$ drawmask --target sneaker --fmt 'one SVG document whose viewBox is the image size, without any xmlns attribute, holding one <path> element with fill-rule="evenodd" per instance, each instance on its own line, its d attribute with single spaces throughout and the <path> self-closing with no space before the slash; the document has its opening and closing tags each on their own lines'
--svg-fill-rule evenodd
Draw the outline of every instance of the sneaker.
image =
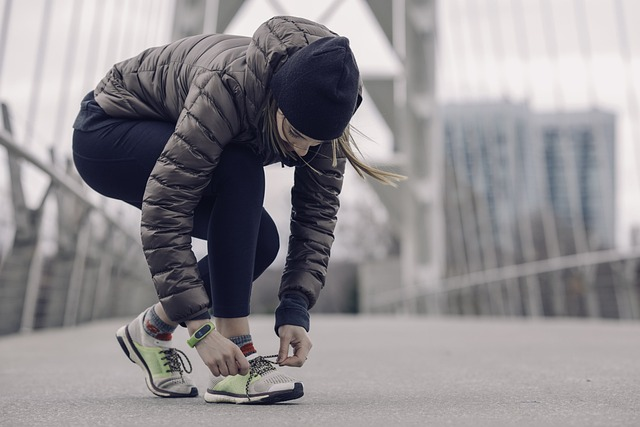
<svg viewBox="0 0 640 427">
<path fill-rule="evenodd" d="M 191 373 L 192 369 L 190 361 L 182 351 L 170 347 L 171 342 L 156 340 L 144 331 L 143 322 L 145 311 L 129 324 L 122 327 L 116 333 L 117 340 L 128 358 L 134 363 L 141 367 L 145 374 L 147 387 L 154 394 L 161 397 L 193 397 L 198 395 L 198 391 L 191 379 L 184 373 Z M 185 359 L 189 366 L 187 370 L 185 363 Z"/>
<path fill-rule="evenodd" d="M 213 403 L 252 403 L 269 404 L 296 399 L 303 396 L 303 384 L 280 372 L 275 367 L 276 363 L 266 359 L 278 356 L 260 356 L 254 354 L 247 357 L 250 364 L 250 372 L 246 375 L 212 377 L 210 384 L 204 397 L 206 402 Z"/>
</svg>

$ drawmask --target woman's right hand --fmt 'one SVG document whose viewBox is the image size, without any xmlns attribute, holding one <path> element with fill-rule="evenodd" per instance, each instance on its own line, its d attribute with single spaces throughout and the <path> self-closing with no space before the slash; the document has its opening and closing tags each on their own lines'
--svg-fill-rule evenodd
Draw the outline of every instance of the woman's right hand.
<svg viewBox="0 0 640 427">
<path fill-rule="evenodd" d="M 214 330 L 198 343 L 196 344 L 195 348 L 203 361 L 214 376 L 223 376 L 240 374 L 245 375 L 249 373 L 250 365 L 241 351 L 238 346 L 215 330 Z M 193 320 L 187 322 L 187 328 L 191 336 L 199 327 L 208 322 L 208 320 Z"/>
</svg>

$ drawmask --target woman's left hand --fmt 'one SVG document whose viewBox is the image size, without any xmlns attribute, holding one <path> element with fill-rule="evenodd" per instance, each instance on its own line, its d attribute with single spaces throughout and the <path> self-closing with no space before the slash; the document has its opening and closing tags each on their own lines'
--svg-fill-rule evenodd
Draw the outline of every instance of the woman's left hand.
<svg viewBox="0 0 640 427">
<path fill-rule="evenodd" d="M 280 348 L 277 361 L 280 366 L 284 366 L 301 367 L 305 362 L 311 349 L 312 344 L 306 331 L 303 327 L 292 325 L 283 325 L 278 328 L 278 334 L 280 338 Z M 294 354 L 291 356 L 288 355 L 290 345 L 293 349 Z"/>
</svg>

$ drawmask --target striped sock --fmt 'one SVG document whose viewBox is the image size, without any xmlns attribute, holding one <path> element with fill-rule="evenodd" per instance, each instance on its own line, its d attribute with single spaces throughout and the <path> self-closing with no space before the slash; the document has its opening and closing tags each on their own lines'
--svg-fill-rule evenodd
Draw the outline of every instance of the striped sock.
<svg viewBox="0 0 640 427">
<path fill-rule="evenodd" d="M 243 353 L 245 357 L 257 352 L 253 344 L 251 335 L 239 335 L 241 336 L 230 337 L 229 339 L 238 346 Z"/>
<path fill-rule="evenodd" d="M 158 340 L 165 341 L 170 341 L 172 338 L 172 334 L 176 328 L 164 322 L 157 314 L 154 307 L 152 307 L 145 313 L 143 323 L 145 332 L 152 337 Z"/>
</svg>

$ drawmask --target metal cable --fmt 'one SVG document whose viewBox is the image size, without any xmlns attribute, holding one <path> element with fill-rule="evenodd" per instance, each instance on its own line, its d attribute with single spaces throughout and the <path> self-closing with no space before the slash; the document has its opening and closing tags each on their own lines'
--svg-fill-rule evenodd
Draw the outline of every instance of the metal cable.
<svg viewBox="0 0 640 427">
<path fill-rule="evenodd" d="M 485 85 L 479 92 L 484 92 L 483 97 L 490 98 L 495 93 L 499 92 L 499 87 L 495 92 L 490 84 L 496 80 L 491 77 L 491 71 L 489 67 L 490 62 L 485 34 L 482 25 L 482 20 L 478 19 L 469 19 L 464 27 L 468 28 L 469 38 L 471 41 L 471 49 L 475 54 L 479 64 L 475 64 L 474 68 L 478 70 L 483 67 L 485 78 L 478 79 Z M 470 16 L 477 16 L 481 13 L 478 2 L 481 0 L 467 0 L 468 9 Z"/>
<path fill-rule="evenodd" d="M 128 49 L 126 56 L 128 57 L 134 55 L 138 54 L 140 49 L 139 46 L 140 35 L 142 28 L 143 10 L 141 6 L 143 2 L 140 0 L 134 0 L 130 3 L 131 11 L 127 16 L 131 17 L 133 21 L 130 27 L 130 32 L 129 43 L 126 44 Z"/>
<path fill-rule="evenodd" d="M 12 0 L 5 0 L 4 10 L 2 16 L 2 22 L 0 26 L 0 96 L 2 93 L 2 73 L 4 61 L 6 45 L 7 44 L 9 24 L 11 13 Z"/>
<path fill-rule="evenodd" d="M 275 10 L 276 14 L 279 15 L 286 15 L 287 13 L 286 8 L 277 0 L 268 0 L 269 2 Z"/>
<path fill-rule="evenodd" d="M 504 37 L 502 33 L 502 24 L 500 18 L 500 14 L 496 2 L 492 0 L 485 0 L 485 9 L 490 10 L 487 14 L 488 18 L 489 40 L 488 47 L 495 61 L 498 62 L 498 58 L 505 60 L 505 51 L 503 43 Z M 496 76 L 496 81 L 501 82 L 505 82 L 507 79 L 507 74 L 503 67 L 496 66 L 496 69 L 502 71 L 501 76 Z M 508 91 L 503 88 L 500 91 L 500 85 L 498 85 L 499 89 L 498 92 L 501 92 L 503 96 L 508 95 Z"/>
<path fill-rule="evenodd" d="M 526 207 L 530 202 L 526 180 L 520 178 L 519 174 L 524 172 L 516 167 L 518 146 L 524 144 L 517 132 L 518 123 L 521 116 L 518 114 L 513 116 L 513 128 L 503 128 L 507 136 L 512 142 L 508 149 L 508 159 L 509 174 L 514 178 L 507 183 L 509 199 L 517 201 L 510 204 L 512 211 L 509 216 L 514 221 L 510 224 L 513 243 L 513 247 L 517 248 L 517 241 L 520 241 L 520 257 L 525 261 L 530 262 L 535 260 L 535 248 L 533 240 L 533 229 L 531 221 L 531 215 L 527 215 Z M 502 57 L 505 61 L 507 60 L 503 43 L 504 37 L 499 11 L 494 1 L 486 0 L 485 7 L 490 10 L 488 14 L 490 21 L 489 26 L 491 37 L 496 53 L 495 57 Z M 505 70 L 501 79 L 507 80 L 507 74 Z M 508 95 L 508 91 L 504 89 L 503 94 Z M 512 257 L 511 262 L 515 262 Z"/>
<path fill-rule="evenodd" d="M 64 56 L 63 65 L 60 83 L 59 81 L 60 93 L 57 104 L 61 107 L 57 110 L 57 115 L 52 134 L 52 140 L 54 144 L 57 141 L 63 141 L 62 134 L 64 129 L 68 127 L 65 118 L 65 114 L 68 110 L 71 86 L 68 82 L 73 81 L 74 67 L 77 51 L 79 29 L 80 27 L 80 19 L 82 15 L 82 7 L 85 2 L 81 0 L 74 0 L 72 7 L 72 12 L 69 25 L 69 29 Z"/>
<path fill-rule="evenodd" d="M 640 110 L 637 95 L 637 89 L 635 86 L 633 58 L 629 43 L 627 25 L 625 19 L 626 14 L 624 5 L 622 0 L 616 0 L 615 7 L 615 11 L 618 34 L 618 45 L 621 57 L 625 64 L 627 85 L 626 98 L 627 108 L 630 116 L 631 142 L 631 147 L 633 148 L 636 165 L 635 169 L 638 181 L 640 184 Z"/>
<path fill-rule="evenodd" d="M 141 38 L 143 46 L 149 46 L 153 44 L 152 35 L 152 31 L 153 27 L 152 22 L 158 22 L 159 14 L 158 12 L 160 8 L 156 5 L 154 6 L 154 1 L 152 0 L 151 1 L 147 0 L 145 6 L 141 9 L 147 9 L 148 13 L 143 14 L 146 18 L 144 26 L 145 34 L 143 38 Z"/>
<path fill-rule="evenodd" d="M 334 0 L 333 2 L 328 5 L 324 12 L 323 12 L 316 18 L 318 22 L 325 22 L 329 20 L 333 14 L 335 14 L 337 10 L 338 10 L 340 5 L 344 3 L 344 0 Z"/>
<path fill-rule="evenodd" d="M 122 33 L 118 31 L 122 25 L 122 15 L 125 9 L 119 6 L 120 2 L 117 0 L 111 0 L 110 2 L 111 8 L 110 18 L 108 26 L 110 35 L 104 50 L 102 69 L 106 70 L 112 66 L 112 64 L 116 62 L 118 57 L 118 47 L 121 38 L 115 35 Z"/>
<path fill-rule="evenodd" d="M 599 173 L 597 182 L 599 194 L 605 202 L 598 204 L 598 215 L 603 226 L 614 223 L 612 216 L 611 209 L 614 205 L 614 196 L 616 192 L 614 188 L 609 188 L 611 181 L 615 183 L 615 179 L 607 179 L 614 177 L 615 169 L 613 161 L 609 158 L 620 145 L 612 141 L 606 141 L 604 134 L 604 120 L 594 126 L 594 144 Z M 601 103 L 598 99 L 593 71 L 590 31 L 587 16 L 585 0 L 575 0 L 576 18 L 576 26 L 580 47 L 588 77 L 586 88 L 589 95 L 589 103 L 592 109 Z M 614 230 L 606 230 L 604 234 L 614 233 Z M 589 236 L 591 240 L 597 236 Z M 591 249 L 598 249 L 598 247 L 594 248 L 592 243 Z M 599 247 L 600 242 L 594 241 Z"/>
<path fill-rule="evenodd" d="M 466 25 L 462 25 L 459 29 L 461 34 L 459 39 L 460 41 L 460 46 L 457 51 L 458 55 L 462 60 L 464 67 L 467 71 L 467 78 L 462 80 L 464 81 L 466 87 L 462 87 L 463 92 L 467 94 L 469 98 L 476 98 L 479 96 L 477 87 L 473 87 L 472 83 L 474 80 L 474 69 L 468 61 L 468 56 L 467 51 L 471 49 L 471 42 L 468 40 L 471 36 Z M 459 1 L 452 1 L 447 3 L 451 5 L 452 15 L 460 17 L 462 15 Z M 454 10 L 453 4 L 457 6 Z"/>
<path fill-rule="evenodd" d="M 83 88 L 93 88 L 96 72 L 98 48 L 100 45 L 100 40 L 102 36 L 102 30 L 105 1 L 96 1 L 94 6 L 91 29 L 90 32 L 84 72 Z"/>
<path fill-rule="evenodd" d="M 520 53 L 520 61 L 524 64 L 523 68 L 523 96 L 525 100 L 530 101 L 533 95 L 533 81 L 532 70 L 530 58 L 530 44 L 528 39 L 526 15 L 522 4 L 522 0 L 511 0 L 511 10 L 513 27 L 516 41 L 516 51 Z M 524 70 L 528 70 L 525 74 Z"/>
<path fill-rule="evenodd" d="M 556 109 L 557 108 L 561 110 L 564 108 L 565 98 L 559 81 L 558 62 L 558 49 L 556 31 L 554 23 L 553 8 L 549 0 L 539 0 L 542 21 L 544 28 L 542 28 L 543 39 L 545 43 L 546 52 L 552 63 L 554 68 L 553 91 L 555 98 Z"/>
<path fill-rule="evenodd" d="M 117 9 L 121 12 L 120 16 L 119 35 L 115 58 L 122 59 L 126 57 L 125 50 L 125 40 L 127 39 L 125 36 L 127 32 L 128 27 L 127 22 L 127 18 L 130 14 L 129 10 L 130 8 L 130 0 L 122 0 L 119 2 L 121 6 Z"/>
<path fill-rule="evenodd" d="M 42 85 L 44 81 L 43 77 L 44 73 L 44 62 L 48 48 L 49 32 L 52 14 L 51 15 L 52 0 L 45 0 L 42 17 L 42 24 L 39 37 L 38 46 L 36 50 L 36 61 L 32 80 L 28 106 L 26 112 L 27 119 L 24 143 L 27 148 L 31 145 L 35 130 L 35 126 L 38 121 L 38 106 Z"/>
<path fill-rule="evenodd" d="M 496 127 L 490 130 L 494 131 L 493 135 L 496 139 L 501 134 L 508 139 L 511 135 L 511 140 L 507 144 L 506 149 L 501 150 L 497 140 L 493 143 L 488 144 L 488 148 L 492 150 L 493 158 L 495 162 L 493 166 L 494 171 L 498 172 L 502 178 L 498 185 L 503 192 L 502 201 L 497 207 L 509 220 L 505 223 L 501 222 L 498 217 L 499 236 L 501 260 L 501 265 L 507 265 L 515 263 L 515 256 L 514 251 L 517 246 L 515 224 L 519 223 L 517 211 L 519 205 L 512 202 L 519 197 L 514 186 L 515 170 L 510 168 L 514 159 L 510 154 L 517 141 L 514 134 L 509 132 L 511 125 L 515 126 L 515 115 L 510 111 L 505 111 L 501 109 L 496 117 L 502 117 L 502 113 L 507 114 L 509 119 L 503 120 L 495 120 Z M 507 76 L 503 66 L 497 65 L 505 60 L 504 49 L 502 42 L 503 38 L 499 16 L 499 12 L 494 1 L 485 0 L 484 9 L 488 11 L 488 19 L 487 23 L 489 38 L 487 45 L 488 54 L 496 65 L 495 70 L 495 79 L 497 83 L 498 92 L 502 98 L 508 98 L 509 92 L 500 82 L 506 82 Z M 506 168 L 501 167 L 501 153 L 507 155 Z M 511 174 L 512 179 L 504 179 L 505 174 Z M 500 214 L 496 210 L 496 215 Z"/>
<path fill-rule="evenodd" d="M 576 28 L 581 55 L 582 55 L 588 77 L 588 81 L 586 85 L 588 96 L 588 101 L 591 107 L 592 107 L 598 104 L 598 99 L 595 87 L 596 87 L 593 72 L 591 48 L 590 33 L 586 13 L 586 6 L 584 0 L 574 0 L 574 9 L 576 10 L 575 19 Z"/>
<path fill-rule="evenodd" d="M 441 25 L 439 30 L 436 35 L 435 52 L 438 70 L 438 77 L 441 81 L 447 79 L 454 95 L 451 97 L 455 100 L 459 100 L 462 96 L 462 91 L 460 87 L 460 81 L 459 72 L 460 68 L 456 62 L 455 47 L 450 29 L 451 25 Z M 439 21 L 451 22 L 444 13 L 448 8 L 443 5 L 438 8 L 440 14 Z M 446 60 L 443 52 L 447 53 Z M 450 64 L 447 68 L 446 61 Z M 442 50 L 440 47 L 441 43 L 443 46 Z M 446 87 L 447 84 L 442 85 Z"/>
<path fill-rule="evenodd" d="M 531 161 L 534 166 L 532 169 L 534 174 L 533 181 L 540 204 L 541 219 L 544 237 L 546 256 L 550 258 L 560 255 L 559 243 L 557 234 L 555 220 L 552 214 L 549 199 L 549 192 L 543 154 L 538 147 L 531 157 Z M 521 54 L 520 58 L 524 65 L 523 69 L 528 70 L 527 76 L 524 80 L 524 91 L 525 99 L 530 100 L 533 95 L 533 79 L 530 55 L 530 44 L 528 36 L 528 28 L 526 14 L 521 0 L 511 0 L 514 29 L 516 34 L 517 50 Z"/>
</svg>

